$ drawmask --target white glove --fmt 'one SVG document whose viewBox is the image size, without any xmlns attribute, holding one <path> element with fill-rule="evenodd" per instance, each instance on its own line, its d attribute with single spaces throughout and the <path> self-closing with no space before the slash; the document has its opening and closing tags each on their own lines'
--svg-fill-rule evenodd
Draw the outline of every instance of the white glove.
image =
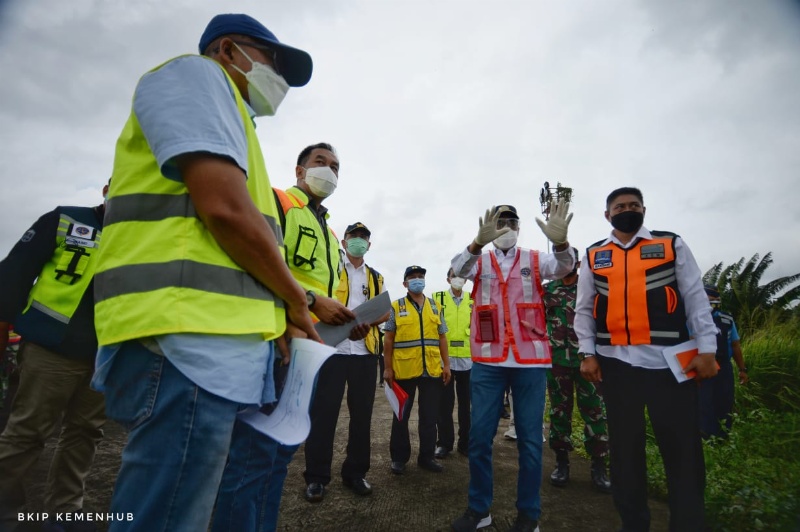
<svg viewBox="0 0 800 532">
<path fill-rule="evenodd" d="M 550 215 L 548 221 L 544 223 L 541 219 L 536 218 L 537 223 L 546 237 L 556 245 L 560 245 L 567 242 L 567 236 L 568 226 L 574 214 L 567 215 L 569 210 L 569 204 L 562 198 L 556 206 L 554 199 L 550 206 Z"/>
<path fill-rule="evenodd" d="M 474 241 L 476 245 L 482 247 L 490 243 L 498 237 L 506 233 L 511 230 L 509 227 L 505 227 L 498 230 L 496 227 L 496 222 L 503 210 L 495 212 L 496 207 L 494 206 L 487 210 L 483 218 L 479 217 L 479 231 Z"/>
</svg>

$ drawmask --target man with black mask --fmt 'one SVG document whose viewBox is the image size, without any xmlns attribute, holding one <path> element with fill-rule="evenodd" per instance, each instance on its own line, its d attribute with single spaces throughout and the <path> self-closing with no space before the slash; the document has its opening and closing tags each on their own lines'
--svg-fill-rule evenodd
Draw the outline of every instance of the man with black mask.
<svg viewBox="0 0 800 532">
<path fill-rule="evenodd" d="M 611 461 L 612 496 L 625 531 L 649 531 L 650 516 L 647 504 L 647 481 L 645 447 L 646 409 L 663 459 L 667 481 L 670 513 L 670 530 L 704 531 L 704 501 L 705 467 L 699 427 L 698 386 L 692 379 L 678 384 L 662 352 L 664 348 L 689 340 L 687 324 L 693 332 L 700 353 L 685 368 L 686 373 L 695 370 L 697 382 L 715 376 L 716 330 L 701 278 L 701 272 L 689 248 L 677 234 L 661 231 L 650 231 L 643 226 L 645 211 L 641 190 L 625 186 L 614 191 L 607 197 L 605 217 L 614 228 L 610 236 L 590 246 L 580 270 L 574 327 L 579 340 L 582 376 L 592 383 L 602 380 L 607 411 Z"/>
</svg>

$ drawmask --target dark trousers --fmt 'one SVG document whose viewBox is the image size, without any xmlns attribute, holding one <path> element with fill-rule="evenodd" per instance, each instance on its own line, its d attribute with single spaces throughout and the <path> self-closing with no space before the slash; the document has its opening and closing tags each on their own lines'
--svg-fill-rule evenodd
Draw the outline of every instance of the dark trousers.
<svg viewBox="0 0 800 532">
<path fill-rule="evenodd" d="M 404 463 L 408 462 L 411 452 L 410 437 L 408 427 L 409 414 L 412 407 L 417 389 L 419 390 L 418 416 L 419 450 L 418 461 L 427 461 L 434 458 L 436 437 L 436 424 L 442 385 L 441 377 L 418 377 L 410 379 L 396 381 L 401 388 L 408 393 L 408 401 L 405 408 L 406 415 L 401 423 L 393 416 L 390 441 L 390 452 L 391 460 Z"/>
<path fill-rule="evenodd" d="M 318 482 L 326 485 L 330 482 L 334 440 L 339 413 L 346 384 L 347 390 L 347 402 L 350 419 L 346 456 L 341 471 L 342 478 L 355 479 L 364 478 L 370 467 L 370 446 L 371 421 L 376 385 L 375 378 L 378 361 L 375 355 L 333 355 L 323 365 L 320 370 L 314 398 L 310 409 L 311 427 L 305 446 L 305 457 L 306 469 L 303 475 L 307 483 Z"/>
<path fill-rule="evenodd" d="M 449 383 L 443 387 L 437 423 L 438 435 L 437 445 L 449 451 L 453 450 L 455 437 L 454 433 L 453 412 L 456 396 L 458 400 L 458 419 L 459 427 L 457 448 L 466 452 L 468 448 L 470 424 L 470 370 L 465 371 L 452 371 L 452 377 Z"/>
<path fill-rule="evenodd" d="M 725 438 L 732 425 L 732 414 L 734 403 L 734 378 L 733 367 L 730 357 L 719 361 L 720 369 L 717 376 L 701 382 L 699 390 L 700 412 L 700 429 L 703 437 L 716 436 Z"/>
<path fill-rule="evenodd" d="M 669 530 L 676 532 L 691 532 L 704 530 L 704 501 L 705 469 L 702 445 L 699 432 L 699 417 L 697 383 L 692 380 L 679 384 L 669 369 L 658 370 L 639 368 L 612 358 L 598 356 L 603 378 L 603 390 L 607 408 L 611 462 L 611 476 L 613 500 L 623 522 L 623 530 L 627 532 L 649 531 L 650 515 L 647 503 L 647 479 L 645 449 L 645 408 L 647 410 L 664 465 L 668 489 L 670 516 Z"/>
</svg>

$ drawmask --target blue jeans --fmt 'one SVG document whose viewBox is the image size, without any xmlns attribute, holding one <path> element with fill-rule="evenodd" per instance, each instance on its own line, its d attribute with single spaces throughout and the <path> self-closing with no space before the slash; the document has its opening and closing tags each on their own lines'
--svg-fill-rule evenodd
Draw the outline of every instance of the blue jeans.
<svg viewBox="0 0 800 532">
<path fill-rule="evenodd" d="M 538 520 L 541 512 L 540 490 L 542 475 L 542 437 L 543 415 L 546 387 L 546 368 L 512 368 L 476 363 L 471 370 L 470 391 L 472 409 L 469 442 L 469 461 L 470 475 L 468 504 L 470 508 L 480 513 L 489 512 L 493 497 L 492 444 L 496 434 L 506 387 L 510 385 L 513 397 L 513 406 L 518 452 L 517 509 L 533 520 Z"/>
<path fill-rule="evenodd" d="M 287 467 L 300 445 L 286 446 L 257 431 L 245 423 L 238 422 L 234 425 L 233 436 L 228 463 L 225 468 L 218 495 L 211 532 L 261 532 L 276 531 L 279 507 L 284 482 L 287 475 Z"/>
<path fill-rule="evenodd" d="M 137 341 L 127 341 L 120 347 L 106 381 L 106 414 L 129 430 L 129 437 L 122 454 L 122 463 L 113 493 L 110 512 L 132 514 L 133 521 L 116 521 L 111 524 L 109 531 L 178 532 L 194 532 L 207 529 L 228 453 L 236 415 L 240 405 L 206 392 L 185 377 L 164 357 L 152 353 Z"/>
</svg>

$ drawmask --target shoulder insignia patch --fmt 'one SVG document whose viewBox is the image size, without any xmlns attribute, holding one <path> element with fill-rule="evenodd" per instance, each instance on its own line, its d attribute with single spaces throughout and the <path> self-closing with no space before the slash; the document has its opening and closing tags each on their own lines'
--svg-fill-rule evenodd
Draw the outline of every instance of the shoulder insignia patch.
<svg viewBox="0 0 800 532">
<path fill-rule="evenodd" d="M 29 230 L 25 232 L 23 236 L 21 237 L 20 241 L 24 243 L 31 241 L 34 237 L 36 233 L 34 229 L 29 229 Z"/>
</svg>

